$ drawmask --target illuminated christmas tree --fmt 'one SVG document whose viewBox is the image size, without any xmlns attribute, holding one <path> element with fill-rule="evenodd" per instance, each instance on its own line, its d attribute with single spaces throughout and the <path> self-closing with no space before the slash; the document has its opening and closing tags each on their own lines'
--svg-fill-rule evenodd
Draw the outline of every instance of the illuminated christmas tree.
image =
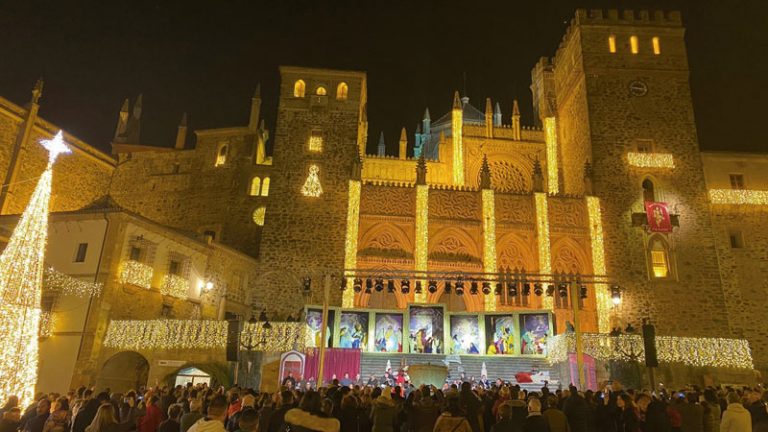
<svg viewBox="0 0 768 432">
<path fill-rule="evenodd" d="M 37 376 L 38 354 L 38 335 L 40 326 L 42 279 L 44 268 L 44 259 L 48 230 L 48 217 L 52 178 L 52 167 L 58 154 L 71 152 L 63 141 L 61 130 L 52 140 L 42 140 L 41 144 L 49 151 L 49 159 L 47 167 L 40 178 L 28 204 L 10 238 L 7 246 L 0 257 L 0 401 L 7 401 L 9 395 L 19 396 L 22 407 L 27 406 L 33 400 Z"/>
</svg>

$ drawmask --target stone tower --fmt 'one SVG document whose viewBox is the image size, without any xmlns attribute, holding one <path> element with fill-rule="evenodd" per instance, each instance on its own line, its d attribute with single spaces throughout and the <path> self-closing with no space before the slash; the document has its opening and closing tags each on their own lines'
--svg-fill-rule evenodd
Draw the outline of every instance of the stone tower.
<svg viewBox="0 0 768 432">
<path fill-rule="evenodd" d="M 558 123 L 559 153 L 562 181 L 567 194 L 585 194 L 585 165 L 591 162 L 593 195 L 599 197 L 602 209 L 607 273 L 615 277 L 624 290 L 618 317 L 637 326 L 646 315 L 656 323 L 660 333 L 729 337 L 730 328 L 722 289 L 693 112 L 683 26 L 678 12 L 578 10 L 552 62 L 556 99 L 546 107 L 554 110 Z M 644 201 L 666 202 L 674 224 L 680 224 L 670 233 L 651 233 L 646 230 Z M 665 166 L 655 158 L 657 154 L 671 155 L 674 166 Z M 545 76 L 549 67 L 541 61 L 533 73 Z M 534 80 L 533 94 L 547 95 L 550 88 L 537 88 Z"/>
<path fill-rule="evenodd" d="M 365 73 L 291 67 L 280 67 L 281 82 L 273 160 L 273 172 L 270 195 L 280 199 L 273 199 L 266 209 L 265 226 L 260 247 L 261 272 L 264 276 L 263 287 L 279 294 L 279 298 L 261 300 L 277 309 L 287 307 L 290 313 L 299 308 L 303 300 L 300 296 L 303 277 L 311 276 L 314 297 L 308 301 L 317 303 L 322 300 L 322 274 L 335 273 L 333 299 L 338 304 L 338 276 L 344 267 L 346 225 L 349 181 L 353 172 L 365 134 L 366 78 Z"/>
</svg>

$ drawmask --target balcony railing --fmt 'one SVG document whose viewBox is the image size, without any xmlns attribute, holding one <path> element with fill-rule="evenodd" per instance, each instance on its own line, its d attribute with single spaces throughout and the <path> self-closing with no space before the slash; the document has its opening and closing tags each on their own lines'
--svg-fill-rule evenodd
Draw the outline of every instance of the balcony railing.
<svg viewBox="0 0 768 432">
<path fill-rule="evenodd" d="M 137 286 L 146 289 L 150 289 L 153 276 L 153 268 L 146 264 L 133 260 L 127 260 L 122 262 L 119 277 L 119 282 L 122 284 L 128 284 Z"/>
</svg>

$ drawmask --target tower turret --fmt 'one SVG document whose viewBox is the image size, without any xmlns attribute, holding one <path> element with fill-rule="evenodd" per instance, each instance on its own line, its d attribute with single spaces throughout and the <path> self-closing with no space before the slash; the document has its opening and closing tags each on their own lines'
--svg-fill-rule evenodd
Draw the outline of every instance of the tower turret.
<svg viewBox="0 0 768 432">
<path fill-rule="evenodd" d="M 485 125 L 486 137 L 493 138 L 493 108 L 491 98 L 486 98 L 485 115 Z"/>
<path fill-rule="evenodd" d="M 386 149 L 383 131 L 380 133 L 380 137 L 378 142 L 377 151 L 377 155 L 382 157 L 386 155 Z"/>
<path fill-rule="evenodd" d="M 520 117 L 519 106 L 516 98 L 513 102 L 512 117 L 512 132 L 514 140 L 521 140 L 521 130 Z"/>
<path fill-rule="evenodd" d="M 462 136 L 463 132 L 463 107 L 462 100 L 459 96 L 459 92 L 455 91 L 451 115 L 452 121 L 452 146 L 453 164 L 452 168 L 453 172 L 453 185 L 464 186 L 464 160 Z"/>
<path fill-rule="evenodd" d="M 407 137 L 406 128 L 404 127 L 401 129 L 401 133 L 399 143 L 399 159 L 401 160 L 405 160 L 407 155 L 406 153 L 407 149 Z"/>
<path fill-rule="evenodd" d="M 174 148 L 178 150 L 183 150 L 185 146 L 187 130 L 187 113 L 183 113 L 181 120 L 178 126 L 176 140 Z"/>
<path fill-rule="evenodd" d="M 502 126 L 502 114 L 500 106 L 498 102 L 496 102 L 495 107 L 493 119 L 493 123 L 494 127 L 498 127 Z"/>
<path fill-rule="evenodd" d="M 261 101 L 262 103 L 260 92 L 260 82 L 256 87 L 254 94 L 252 98 L 251 108 L 248 127 L 252 131 L 256 131 L 259 123 Z"/>
</svg>

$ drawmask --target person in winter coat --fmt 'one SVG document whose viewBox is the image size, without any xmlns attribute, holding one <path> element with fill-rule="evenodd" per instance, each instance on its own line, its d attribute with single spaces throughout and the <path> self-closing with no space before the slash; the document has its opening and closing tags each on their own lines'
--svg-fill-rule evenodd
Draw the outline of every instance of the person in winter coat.
<svg viewBox="0 0 768 432">
<path fill-rule="evenodd" d="M 549 432 L 548 426 L 541 412 L 541 403 L 539 399 L 532 396 L 528 402 L 528 415 L 523 425 L 523 432 Z"/>
<path fill-rule="evenodd" d="M 617 405 L 621 412 L 619 416 L 618 427 L 618 432 L 638 432 L 640 431 L 638 411 L 631 397 L 625 393 L 619 395 L 617 401 Z"/>
<path fill-rule="evenodd" d="M 752 432 L 752 421 L 750 413 L 741 403 L 739 396 L 735 392 L 731 392 L 725 397 L 728 403 L 727 408 L 723 413 L 720 428 L 720 432 Z"/>
<path fill-rule="evenodd" d="M 150 396 L 146 402 L 145 413 L 138 421 L 138 432 L 157 432 L 163 416 L 158 405 L 160 399 L 156 396 Z"/>
<path fill-rule="evenodd" d="M 704 398 L 704 402 L 701 404 L 704 409 L 704 432 L 720 432 L 721 409 L 715 391 L 712 389 L 706 389 L 703 394 Z"/>
<path fill-rule="evenodd" d="M 438 418 L 434 427 L 433 432 L 472 432 L 472 429 L 468 420 L 461 409 L 459 398 L 454 395 L 447 397 L 447 408 Z"/>
<path fill-rule="evenodd" d="M 431 395 L 431 388 L 423 387 L 420 396 L 413 401 L 412 412 L 409 419 L 413 432 L 431 432 L 435 425 L 440 414 L 439 406 Z"/>
<path fill-rule="evenodd" d="M 227 400 L 223 395 L 219 395 L 212 398 L 209 403 L 206 416 L 200 419 L 190 427 L 189 432 L 225 432 L 226 430 L 224 424 L 226 417 L 228 405 Z"/>
<path fill-rule="evenodd" d="M 685 401 L 677 405 L 677 409 L 681 416 L 682 420 L 681 428 L 682 432 L 704 432 L 704 409 L 698 402 L 698 395 L 693 392 L 688 392 L 686 395 Z"/>
<path fill-rule="evenodd" d="M 342 399 L 338 417 L 340 422 L 341 432 L 359 432 L 360 428 L 360 412 L 358 402 L 356 397 L 350 394 L 348 394 Z"/>
<path fill-rule="evenodd" d="M 21 411 L 18 406 L 14 406 L 7 409 L 2 415 L 2 419 L 0 419 L 0 432 L 17 432 L 20 426 L 21 415 Z"/>
<path fill-rule="evenodd" d="M 188 413 L 183 414 L 180 420 L 180 432 L 187 432 L 191 427 L 196 422 L 203 417 L 202 410 L 202 400 L 198 398 L 190 400 L 189 405 L 190 409 Z"/>
<path fill-rule="evenodd" d="M 578 392 L 577 388 L 574 385 L 569 387 L 570 396 L 563 402 L 563 411 L 568 420 L 569 427 L 572 432 L 587 432 L 588 419 L 590 414 L 590 409 L 587 402 Z"/>
<path fill-rule="evenodd" d="M 320 394 L 315 391 L 308 391 L 303 397 L 298 408 L 294 408 L 286 412 L 285 417 L 285 423 L 291 426 L 292 430 L 299 431 L 336 432 L 340 432 L 340 423 L 338 419 L 325 416 L 322 411 L 322 402 Z"/>
<path fill-rule="evenodd" d="M 644 432 L 671 432 L 671 424 L 666 411 L 667 409 L 666 404 L 646 394 L 642 394 L 638 396 L 637 405 L 641 415 L 640 429 Z"/>
<path fill-rule="evenodd" d="M 561 410 L 557 408 L 558 402 L 557 396 L 549 394 L 547 408 L 543 411 L 542 415 L 545 419 L 549 428 L 550 432 L 570 432 L 567 416 Z"/>
<path fill-rule="evenodd" d="M 490 432 L 522 432 L 522 422 L 519 421 L 513 418 L 513 408 L 509 402 L 505 402 L 497 407 L 497 411 L 499 419 L 497 423 L 492 426 Z"/>
<path fill-rule="evenodd" d="M 482 413 L 482 408 L 480 399 L 477 396 L 472 390 L 470 382 L 464 382 L 461 384 L 461 388 L 459 395 L 460 406 L 472 428 L 473 432 L 481 432 L 481 426 L 480 417 Z"/>
<path fill-rule="evenodd" d="M 90 425 L 85 428 L 86 432 L 121 432 L 121 427 L 116 418 L 113 405 L 106 403 L 98 407 L 97 413 Z"/>
<path fill-rule="evenodd" d="M 392 398 L 392 391 L 390 387 L 385 387 L 382 391 L 381 395 L 372 402 L 372 408 L 370 417 L 373 423 L 372 432 L 389 432 L 394 430 L 396 420 L 398 411 L 395 403 Z"/>
</svg>

